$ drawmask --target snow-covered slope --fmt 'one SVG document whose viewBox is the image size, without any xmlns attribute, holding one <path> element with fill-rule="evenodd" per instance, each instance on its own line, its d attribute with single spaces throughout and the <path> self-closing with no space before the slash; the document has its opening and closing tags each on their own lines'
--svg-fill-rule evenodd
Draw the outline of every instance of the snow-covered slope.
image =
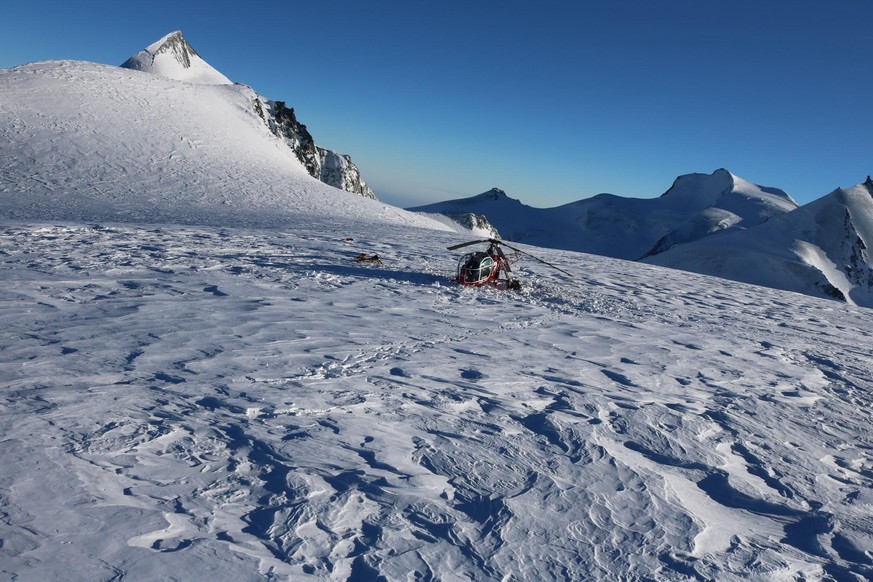
<svg viewBox="0 0 873 582">
<path fill-rule="evenodd" d="M 263 98 L 244 85 L 200 85 L 117 67 L 74 61 L 53 61 L 0 70 L 0 215 L 4 217 L 55 219 L 228 224 L 281 224 L 290 214 L 327 212 L 445 228 L 434 221 L 328 186 L 312 177 L 286 142 L 272 132 L 263 109 Z"/>
<path fill-rule="evenodd" d="M 873 310 L 605 257 L 536 249 L 545 260 L 580 274 L 573 281 L 532 260 L 513 265 L 524 289 L 513 293 L 461 288 L 449 282 L 455 256 L 439 249 L 462 239 L 458 235 L 330 216 L 298 216 L 279 229 L 0 222 L 0 578 L 28 581 L 59 580 L 519 580 L 864 580 L 873 577 L 873 356 Z M 360 252 L 379 254 L 382 264 L 356 264 Z"/>
<path fill-rule="evenodd" d="M 469 212 L 485 215 L 505 238 L 534 245 L 585 252 L 626 259 L 635 259 L 720 230 L 754 226 L 773 216 L 793 210 L 798 205 L 781 190 L 754 185 L 720 168 L 712 174 L 692 174 L 679 177 L 668 191 L 657 199 L 636 199 L 604 194 L 554 208 L 540 209 L 527 206 L 496 189 L 470 198 L 449 201 L 409 209 L 415 211 L 454 214 Z"/>
<path fill-rule="evenodd" d="M 868 182 L 849 189 L 839 189 L 790 213 L 779 216 L 756 228 L 699 240 L 690 244 L 681 245 L 645 260 L 652 263 L 772 287 L 843 300 L 856 305 L 873 307 L 873 224 L 873 182 Z"/>
<path fill-rule="evenodd" d="M 201 84 L 233 84 L 230 80 L 203 60 L 184 38 L 181 31 L 174 31 L 155 42 L 123 63 L 121 67 L 142 71 L 178 80 Z"/>
<path fill-rule="evenodd" d="M 772 218 L 796 209 L 799 205 L 782 190 L 755 185 L 722 169 L 710 175 L 694 174 L 679 177 L 668 191 L 660 197 L 659 202 L 672 208 L 678 214 L 689 211 L 690 216 L 659 239 L 647 255 L 655 255 L 681 243 L 700 239 L 715 232 L 751 228 Z"/>
</svg>

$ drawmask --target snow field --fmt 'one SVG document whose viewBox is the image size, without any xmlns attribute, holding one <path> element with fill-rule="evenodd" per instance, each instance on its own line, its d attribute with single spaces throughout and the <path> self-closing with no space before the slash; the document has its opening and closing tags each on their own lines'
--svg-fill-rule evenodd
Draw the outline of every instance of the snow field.
<svg viewBox="0 0 873 582">
<path fill-rule="evenodd" d="M 540 580 L 545 579 L 860 579 L 871 574 L 871 373 L 870 312 L 822 300 L 593 256 L 536 249 L 536 255 L 580 274 L 572 281 L 531 260 L 514 267 L 525 284 L 520 293 L 465 289 L 450 283 L 455 256 L 442 248 L 458 240 L 452 233 L 324 218 L 273 229 L 5 222 L 0 236 L 0 388 L 0 508 L 0 570 L 21 580 L 204 577 L 221 580 L 298 579 Z M 360 252 L 380 254 L 383 264 L 361 265 L 351 260 Z"/>
</svg>

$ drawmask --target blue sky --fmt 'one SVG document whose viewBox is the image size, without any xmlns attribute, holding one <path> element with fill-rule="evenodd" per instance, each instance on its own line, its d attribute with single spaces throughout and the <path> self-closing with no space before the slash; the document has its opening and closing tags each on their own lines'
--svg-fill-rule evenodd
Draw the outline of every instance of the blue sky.
<svg viewBox="0 0 873 582">
<path fill-rule="evenodd" d="M 292 105 L 319 144 L 350 154 L 383 201 L 405 206 L 473 195 L 497 186 L 531 206 L 552 207 L 604 192 L 633 197 L 654 197 L 664 192 L 678 175 L 725 168 L 752 182 L 784 189 L 803 204 L 837 188 L 861 183 L 872 170 L 869 136 L 873 135 L 873 109 L 870 105 L 873 65 L 869 31 L 873 16 L 873 3 L 865 0 L 729 0 L 467 1 L 230 1 L 0 0 L 0 68 L 46 59 L 73 59 L 118 64 L 164 35 L 179 28 L 204 59 L 234 81 L 246 83 L 265 96 Z"/>
</svg>

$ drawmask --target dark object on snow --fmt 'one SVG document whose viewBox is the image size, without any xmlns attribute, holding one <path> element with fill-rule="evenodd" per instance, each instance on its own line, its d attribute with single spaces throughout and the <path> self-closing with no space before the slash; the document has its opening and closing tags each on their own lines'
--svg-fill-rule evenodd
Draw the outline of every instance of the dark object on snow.
<svg viewBox="0 0 873 582">
<path fill-rule="evenodd" d="M 456 280 L 459 284 L 467 286 L 480 287 L 484 285 L 491 285 L 500 289 L 519 290 L 521 286 L 519 280 L 508 278 L 511 272 L 510 263 L 525 255 L 530 257 L 565 274 L 572 278 L 571 274 L 545 261 L 496 239 L 481 239 L 447 247 L 449 251 L 474 244 L 488 242 L 490 247 L 485 251 L 467 253 L 460 258 L 457 269 Z M 500 247 L 501 244 L 516 252 L 508 258 Z"/>
<path fill-rule="evenodd" d="M 381 259 L 377 254 L 369 255 L 369 256 L 363 253 L 361 253 L 354 258 L 355 261 L 359 263 L 381 263 Z"/>
</svg>

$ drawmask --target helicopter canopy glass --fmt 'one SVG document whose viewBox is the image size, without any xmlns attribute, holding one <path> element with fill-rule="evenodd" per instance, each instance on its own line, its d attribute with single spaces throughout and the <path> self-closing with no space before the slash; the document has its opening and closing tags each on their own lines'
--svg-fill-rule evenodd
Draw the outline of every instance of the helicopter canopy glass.
<svg viewBox="0 0 873 582">
<path fill-rule="evenodd" d="M 493 257 L 484 252 L 477 252 L 473 253 L 469 253 L 461 257 L 458 264 L 458 281 L 463 284 L 474 284 L 486 281 L 491 277 L 495 266 Z"/>
</svg>

